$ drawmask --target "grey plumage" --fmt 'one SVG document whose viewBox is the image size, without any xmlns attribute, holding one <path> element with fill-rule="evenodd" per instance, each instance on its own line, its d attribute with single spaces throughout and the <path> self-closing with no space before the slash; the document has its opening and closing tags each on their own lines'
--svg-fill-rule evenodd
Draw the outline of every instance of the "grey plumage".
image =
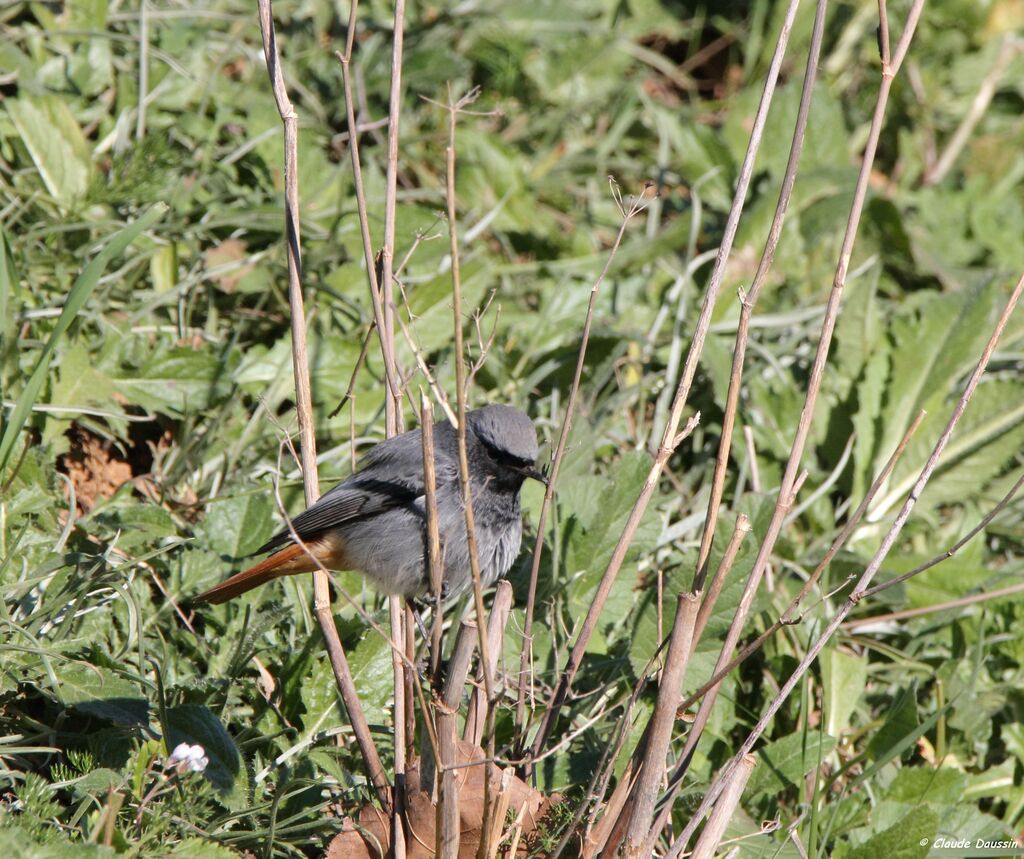
<svg viewBox="0 0 1024 859">
<path fill-rule="evenodd" d="M 410 597 L 427 592 L 424 477 L 421 430 L 416 429 L 380 443 L 365 456 L 359 469 L 294 518 L 291 524 L 303 543 L 316 547 L 315 554 L 327 568 L 358 570 L 380 591 Z M 518 554 L 522 535 L 520 491 L 525 478 L 545 479 L 535 467 L 538 451 L 535 427 L 524 413 L 506 405 L 490 405 L 467 413 L 467 450 L 478 554 L 484 585 L 506 575 Z M 434 439 L 438 518 L 444 568 L 445 594 L 453 597 L 472 585 L 459 473 L 456 430 L 445 420 L 434 424 Z M 216 603 L 276 576 L 305 571 L 313 566 L 294 549 L 285 549 L 196 599 Z M 291 545 L 291 530 L 283 530 L 258 550 L 259 554 Z"/>
</svg>

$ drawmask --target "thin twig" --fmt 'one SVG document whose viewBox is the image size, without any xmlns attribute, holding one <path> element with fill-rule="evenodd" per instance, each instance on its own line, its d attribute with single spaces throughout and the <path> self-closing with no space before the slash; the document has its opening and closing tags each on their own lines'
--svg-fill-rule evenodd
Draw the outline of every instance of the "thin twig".
<svg viewBox="0 0 1024 859">
<path fill-rule="evenodd" d="M 695 590 L 702 589 L 724 489 L 738 404 L 752 313 L 772 266 L 794 186 L 801 156 L 814 88 L 824 29 L 826 0 L 818 0 L 798 111 L 787 164 L 771 226 L 750 290 L 746 294 L 740 293 L 741 312 L 734 343 L 733 358 L 719 445 L 693 586 Z"/>
<path fill-rule="evenodd" d="M 640 859 L 651 854 L 644 843 L 652 822 L 658 790 L 665 774 L 667 755 L 692 645 L 698 608 L 700 604 L 699 594 L 679 594 L 675 620 L 655 708 L 649 721 L 646 746 L 638 777 L 634 786 L 631 799 L 623 813 L 631 815 L 624 839 L 624 855 L 630 859 Z"/>
<path fill-rule="evenodd" d="M 384 316 L 373 250 L 365 191 L 362 174 L 358 134 L 352 134 L 349 147 L 363 252 L 375 322 L 378 331 L 383 330 Z M 350 67 L 354 44 L 358 6 L 358 0 L 351 0 L 345 50 L 344 54 L 336 51 L 336 56 L 341 63 L 347 122 L 349 129 L 357 129 Z M 380 337 L 380 342 L 389 396 L 396 396 L 399 389 L 395 360 L 391 342 L 385 337 Z"/>
<path fill-rule="evenodd" d="M 555 724 L 559 710 L 567 695 L 614 582 L 620 570 L 641 520 L 658 485 L 661 474 L 681 437 L 678 430 L 695 375 L 736 233 L 763 133 L 769 106 L 775 89 L 799 0 L 790 0 L 771 63 L 737 183 L 735 194 L 694 334 L 665 429 L 651 468 L 612 554 L 558 682 L 553 690 L 532 748 L 535 755 L 542 749 Z"/>
<path fill-rule="evenodd" d="M 456 153 L 456 130 L 458 113 L 477 96 L 478 90 L 474 89 L 457 101 L 453 101 L 450 92 L 447 107 L 449 118 L 449 135 L 446 150 L 446 197 L 450 243 L 457 410 L 457 433 L 460 485 L 464 510 L 466 537 L 472 580 L 472 591 L 479 641 L 480 662 L 486 695 L 486 706 L 482 714 L 485 721 L 494 701 L 494 687 L 486 628 L 486 616 L 483 600 L 483 586 L 477 545 L 466 437 L 467 429 L 466 421 L 468 396 L 464 348 L 460 259 L 458 243 L 455 177 Z M 484 776 L 484 818 L 481 828 L 481 838 L 478 855 L 485 856 L 489 848 L 490 775 L 492 764 L 486 764 Z M 493 733 L 489 738 L 488 759 L 493 758 Z"/>
<path fill-rule="evenodd" d="M 601 287 L 619 248 L 629 221 L 646 206 L 648 201 L 641 197 L 633 200 L 628 208 L 624 210 L 621 224 L 602 269 L 592 287 L 583 327 L 574 376 L 570 389 L 558 441 L 552 457 L 548 475 L 548 482 L 538 517 L 524 620 L 522 644 L 520 658 L 520 678 L 531 678 L 527 683 L 521 679 L 517 698 L 516 722 L 522 738 L 525 734 L 526 720 L 526 689 L 530 685 L 530 699 L 533 699 L 532 680 L 532 629 L 538 579 L 548 516 L 553 499 L 562 460 L 565 453 L 581 381 L 597 298 Z"/>
<path fill-rule="evenodd" d="M 730 772 L 727 784 L 723 790 L 693 851 L 690 859 L 713 859 L 725 831 L 738 805 L 743 792 L 757 761 L 753 755 L 748 754 L 741 758 Z"/>
<path fill-rule="evenodd" d="M 741 545 L 746 536 L 751 530 L 749 519 L 746 515 L 741 513 L 737 517 L 733 532 L 720 563 L 708 586 L 698 612 L 692 637 L 692 650 L 696 650 L 708 621 L 723 587 L 726 578 L 732 567 Z"/>
<path fill-rule="evenodd" d="M 997 55 L 992 67 L 983 80 L 967 112 L 950 138 L 938 159 L 926 169 L 922 178 L 922 184 L 927 186 L 941 182 L 945 177 L 966 145 L 972 133 L 984 115 L 1002 79 L 1014 58 L 1024 47 L 1024 43 L 1018 35 L 1007 33 L 1003 38 Z"/>
<path fill-rule="evenodd" d="M 950 601 L 861 618 L 843 622 L 841 626 L 846 629 L 855 630 L 883 623 L 911 618 L 976 604 L 1012 595 L 1024 591 L 1024 583 L 1018 583 L 1003 588 L 964 596 Z"/>
<path fill-rule="evenodd" d="M 433 688 L 440 689 L 440 675 L 442 652 L 443 620 L 443 567 L 438 522 L 436 491 L 436 475 L 433 433 L 433 408 L 428 396 L 421 393 L 421 426 L 424 469 L 425 503 L 428 552 L 428 568 L 433 610 L 429 665 Z"/>
<path fill-rule="evenodd" d="M 1000 501 L 980 522 L 950 548 L 926 562 L 906 573 L 881 583 L 865 591 L 862 598 L 867 598 L 902 583 L 924 572 L 942 562 L 952 557 L 965 545 L 988 526 L 991 522 L 1011 501 L 1024 483 L 1024 474 L 1022 474 Z"/>
<path fill-rule="evenodd" d="M 741 746 L 733 762 L 749 753 L 795 687 L 839 627 L 862 598 L 897 539 L 935 469 L 955 429 L 983 375 L 1005 327 L 1024 290 L 1024 274 L 1016 285 L 946 425 L 900 510 L 851 594 L 835 614 L 801 660 L 797 667 L 782 686 Z M 678 859 L 697 827 L 724 786 L 721 775 L 709 787 L 701 804 L 694 813 L 665 858 Z M 922 4 L 921 0 L 910 11 L 906 30 L 901 41 L 901 46 L 908 44 Z M 905 46 L 902 52 L 898 49 L 897 55 L 905 54 Z"/>
<path fill-rule="evenodd" d="M 319 498 L 319 491 L 312 406 L 309 378 L 304 305 L 302 289 L 298 190 L 297 117 L 288 95 L 280 62 L 270 0 L 258 0 L 258 9 L 265 56 L 276 103 L 284 126 L 285 172 L 285 191 L 289 293 L 292 328 L 292 348 L 305 500 L 309 506 Z M 314 610 L 321 628 L 332 669 L 352 725 L 369 778 L 382 804 L 387 808 L 391 802 L 391 792 L 363 711 L 331 611 L 328 576 L 322 568 L 313 573 L 314 589 Z"/>
<path fill-rule="evenodd" d="M 394 357 L 393 269 L 395 242 L 395 224 L 397 205 L 397 179 L 401 106 L 405 0 L 396 0 L 394 15 L 387 143 L 387 165 L 385 181 L 385 199 L 383 245 L 381 252 L 381 297 L 383 305 L 383 327 L 378 329 L 381 337 L 388 340 L 388 352 Z M 401 421 L 401 390 L 390 389 L 387 393 L 386 404 L 386 421 L 390 434 L 398 433 Z"/>
</svg>

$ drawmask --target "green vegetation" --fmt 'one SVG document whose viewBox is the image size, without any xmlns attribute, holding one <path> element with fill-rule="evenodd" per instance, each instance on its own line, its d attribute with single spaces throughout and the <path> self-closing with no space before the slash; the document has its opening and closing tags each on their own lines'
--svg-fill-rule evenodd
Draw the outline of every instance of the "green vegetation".
<svg viewBox="0 0 1024 859">
<path fill-rule="evenodd" d="M 0 11 L 0 513 L 0 838 L 18 857 L 316 855 L 369 793 L 302 580 L 276 582 L 231 605 L 191 611 L 188 598 L 227 576 L 279 523 L 274 486 L 290 512 L 303 503 L 298 468 L 281 442 L 295 427 L 283 220 L 282 141 L 253 4 L 232 0 L 148 8 L 145 36 L 148 85 L 141 93 L 139 5 L 95 1 L 69 4 L 13 3 Z M 649 468 L 706 285 L 784 9 L 778 2 L 726 3 L 514 2 L 414 4 L 407 18 L 396 259 L 404 260 L 402 316 L 444 390 L 454 391 L 447 225 L 444 213 L 446 114 L 433 103 L 480 85 L 482 95 L 459 124 L 457 178 L 465 307 L 487 309 L 465 329 L 472 359 L 495 331 L 470 396 L 528 408 L 550 448 L 557 439 L 591 289 L 621 222 L 606 177 L 631 194 L 655 179 L 662 195 L 631 223 L 599 296 L 580 396 L 542 562 L 533 648 L 537 707 L 542 709 Z M 682 824 L 847 593 L 839 588 L 866 565 L 924 463 L 1024 266 L 1024 53 L 1012 33 L 1024 23 L 1015 0 L 956 0 L 927 6 L 892 97 L 804 466 L 810 471 L 744 634 L 753 639 L 786 609 L 921 408 L 929 413 L 865 517 L 807 602 L 807 613 L 727 677 L 674 814 Z M 1017 594 L 839 633 L 774 721 L 728 837 L 740 837 L 741 855 L 798 856 L 793 834 L 811 856 L 925 855 L 921 838 L 1007 838 L 1024 826 L 1024 608 Z M 772 275 L 757 305 L 713 568 L 741 511 L 753 524 L 686 675 L 687 694 L 708 680 L 770 514 L 797 422 L 879 81 L 876 4 L 832 3 L 803 160 Z M 556 730 L 580 733 L 537 768 L 539 789 L 579 798 L 620 729 L 630 694 L 671 626 L 675 594 L 691 586 L 717 447 L 742 289 L 750 284 L 777 200 L 798 104 L 814 9 L 801 8 L 687 415 L 700 411 L 700 425 L 673 457 L 637 534 Z M 383 437 L 382 366 L 376 344 L 337 416 L 371 321 L 338 65 L 347 22 L 330 3 L 280 3 L 275 10 L 286 79 L 299 116 L 302 234 L 314 405 L 323 483 L 347 475 L 355 449 Z M 1024 436 L 1024 311 L 1017 310 L 965 418 L 877 581 L 902 573 L 951 547 L 999 502 L 1019 477 Z M 938 604 L 1020 583 L 1024 574 L 1024 506 L 1016 499 L 949 561 L 859 605 L 858 617 Z M 363 165 L 375 247 L 381 242 L 391 41 L 389 3 L 363 7 L 355 54 Z M 337 602 L 339 628 L 381 753 L 390 758 L 391 651 L 350 606 Z M 936 173 L 943 151 L 995 67 L 994 98 L 944 176 Z M 530 559 L 525 551 L 512 575 L 517 597 L 505 642 L 504 667 L 517 671 Z M 655 701 L 648 687 L 633 706 L 614 773 L 620 774 Z M 210 761 L 201 775 L 167 759 L 178 743 L 201 744 Z M 496 745 L 509 754 L 515 727 L 513 704 L 498 714 Z M 527 519 L 536 524 L 542 488 L 524 490 Z M 399 364 L 413 371 L 413 353 L 399 334 Z M 895 40 L 908 3 L 888 9 Z M 366 590 L 363 604 L 384 619 L 382 601 Z M 338 577 L 357 596 L 357 576 Z"/>
</svg>

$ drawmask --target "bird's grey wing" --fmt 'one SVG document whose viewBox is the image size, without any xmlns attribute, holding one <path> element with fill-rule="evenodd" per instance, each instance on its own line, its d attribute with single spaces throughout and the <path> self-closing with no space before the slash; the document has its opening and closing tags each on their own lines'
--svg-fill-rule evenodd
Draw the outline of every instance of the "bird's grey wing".
<svg viewBox="0 0 1024 859">
<path fill-rule="evenodd" d="M 311 539 L 325 530 L 355 519 L 366 519 L 393 508 L 412 505 L 424 494 L 421 444 L 418 430 L 380 443 L 367 456 L 360 470 L 322 496 L 312 505 L 291 521 L 295 531 L 302 539 Z M 438 486 L 457 478 L 458 466 L 446 453 L 436 450 L 435 463 Z M 255 553 L 262 554 L 291 541 L 291 529 L 283 529 Z"/>
</svg>

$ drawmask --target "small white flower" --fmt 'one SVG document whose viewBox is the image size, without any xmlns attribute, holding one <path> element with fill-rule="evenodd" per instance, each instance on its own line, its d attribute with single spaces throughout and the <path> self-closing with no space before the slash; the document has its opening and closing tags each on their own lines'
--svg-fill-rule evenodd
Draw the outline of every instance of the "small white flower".
<svg viewBox="0 0 1024 859">
<path fill-rule="evenodd" d="M 169 759 L 169 764 L 175 764 L 189 759 L 191 748 L 188 744 L 183 742 L 177 745 L 171 753 Z"/>
<path fill-rule="evenodd" d="M 178 767 L 181 772 L 187 769 L 193 772 L 203 772 L 207 766 L 209 761 L 204 749 L 201 745 L 190 745 L 186 743 L 180 743 L 171 753 L 168 761 L 169 765 Z"/>
</svg>

